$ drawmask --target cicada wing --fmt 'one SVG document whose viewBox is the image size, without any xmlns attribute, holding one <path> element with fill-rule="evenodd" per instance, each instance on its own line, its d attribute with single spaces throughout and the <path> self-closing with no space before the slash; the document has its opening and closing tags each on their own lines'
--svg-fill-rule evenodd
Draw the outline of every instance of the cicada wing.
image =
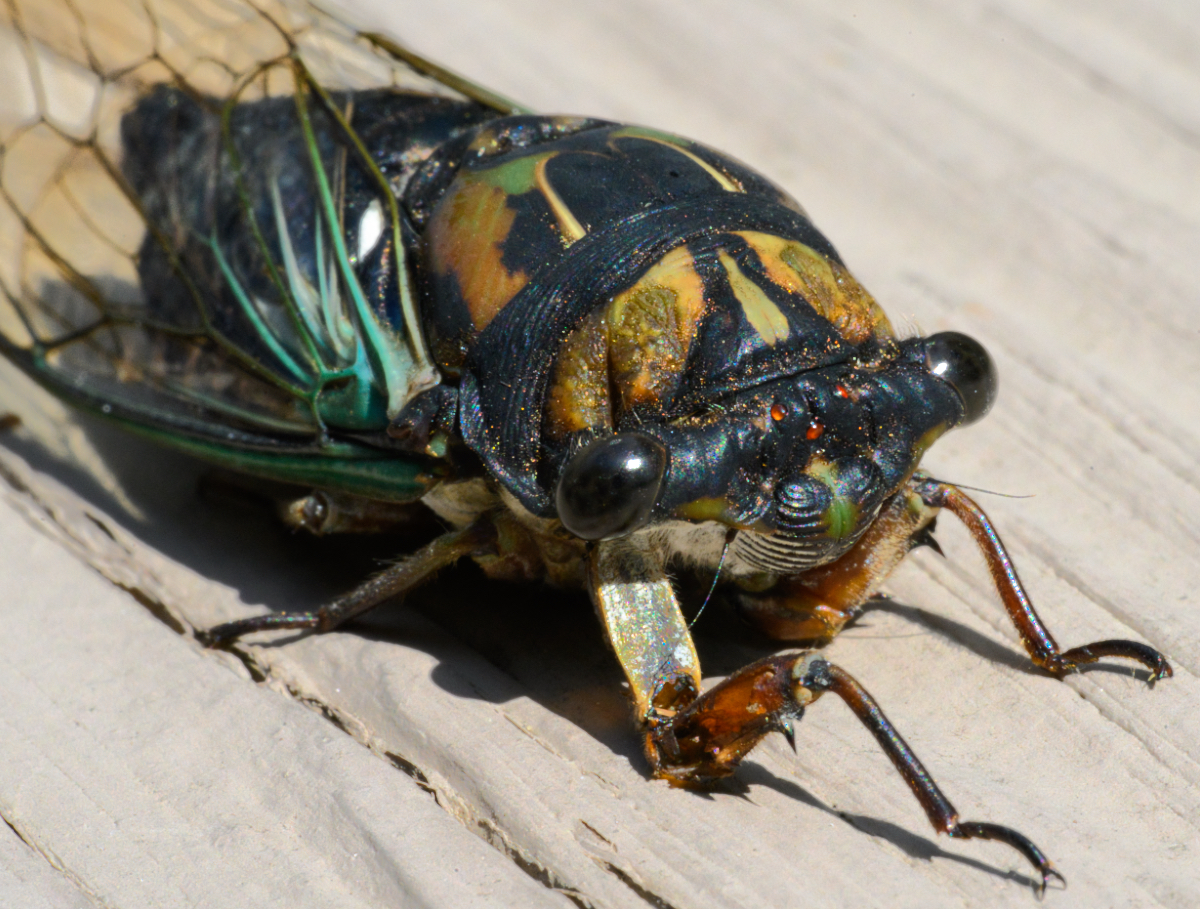
<svg viewBox="0 0 1200 909">
<path fill-rule="evenodd" d="M 61 397 L 155 433 L 180 434 L 221 447 L 347 453 L 346 444 L 330 447 L 326 430 L 331 413 L 348 431 L 378 428 L 411 397 L 438 380 L 420 332 L 394 195 L 349 122 L 359 91 L 378 89 L 454 97 L 471 94 L 469 83 L 450 85 L 379 38 L 361 36 L 306 4 L 228 0 L 10 0 L 0 7 L 0 68 L 10 88 L 0 114 L 0 296 L 0 344 L 7 355 Z M 388 314 L 367 298 L 355 275 L 354 249 L 347 249 L 343 204 L 352 168 L 361 181 L 377 180 L 399 302 Z M 285 150 L 260 152 L 255 117 L 276 111 L 291 124 L 263 138 Z"/>
<path fill-rule="evenodd" d="M 532 114 L 533 110 L 493 91 L 417 54 L 389 37 L 375 32 L 366 32 L 361 36 L 387 55 L 415 72 L 427 77 L 448 89 L 494 110 L 503 115 Z"/>
</svg>

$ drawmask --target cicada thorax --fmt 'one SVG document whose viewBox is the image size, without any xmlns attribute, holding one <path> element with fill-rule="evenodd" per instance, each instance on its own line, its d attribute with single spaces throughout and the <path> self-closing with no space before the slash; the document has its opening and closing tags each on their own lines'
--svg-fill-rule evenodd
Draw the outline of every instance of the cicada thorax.
<svg viewBox="0 0 1200 909">
<path fill-rule="evenodd" d="M 904 359 L 884 312 L 846 269 L 834 249 L 788 196 L 737 162 L 676 137 L 634 127 L 550 118 L 513 118 L 490 123 L 465 151 L 428 221 L 423 239 L 428 329 L 441 364 L 461 378 L 460 417 L 464 438 L 523 507 L 542 516 L 554 515 L 553 490 L 569 458 L 589 440 L 633 431 L 656 439 L 670 455 L 652 513 L 660 520 L 716 521 L 735 528 L 821 540 L 802 555 L 765 554 L 759 560 L 794 568 L 844 551 L 870 522 L 885 497 L 910 474 L 923 448 L 909 429 L 891 436 L 895 457 L 876 457 L 878 444 L 850 397 L 838 397 L 839 377 L 861 367 L 878 371 Z M 955 418 L 944 402 L 913 424 L 917 435 Z M 905 361 L 891 386 L 928 380 L 927 370 Z M 925 390 L 890 388 L 900 397 Z"/>
<path fill-rule="evenodd" d="M 560 346 L 548 394 L 544 425 L 547 439 L 560 440 L 582 431 L 605 432 L 650 419 L 680 421 L 743 386 L 777 379 L 778 360 L 797 363 L 789 348 L 799 343 L 812 349 L 812 367 L 822 365 L 823 355 L 845 343 L 856 346 L 892 336 L 886 316 L 844 268 L 801 243 L 753 230 L 715 235 L 671 250 L 626 290 L 599 304 Z M 773 406 L 766 406 L 763 418 L 769 417 Z M 782 410 L 775 406 L 775 423 Z"/>
</svg>

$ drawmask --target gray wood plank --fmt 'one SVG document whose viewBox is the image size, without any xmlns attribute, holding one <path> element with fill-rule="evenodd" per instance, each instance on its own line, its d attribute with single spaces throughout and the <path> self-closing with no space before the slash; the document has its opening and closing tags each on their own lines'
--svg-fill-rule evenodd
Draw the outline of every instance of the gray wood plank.
<svg viewBox="0 0 1200 909">
<path fill-rule="evenodd" d="M 203 653 L 113 585 L 64 552 L 61 537 L 40 533 L 5 504 L 0 506 L 0 547 L 8 555 L 0 589 L 6 611 L 0 685 L 6 696 L 0 714 L 0 816 L 43 857 L 99 906 L 190 906 L 567 905 L 561 897 L 530 879 L 448 816 L 410 776 L 349 738 L 320 714 L 249 682 L 243 666 L 231 667 Z M 137 579 L 147 568 L 110 550 L 109 574 L 134 591 L 147 590 Z M 8 875 L 0 875 L 0 903 L 29 906 Z M 37 881 L 18 866 L 16 880 L 28 886 Z M 48 898 L 62 882 L 47 882 L 42 892 Z"/>
</svg>

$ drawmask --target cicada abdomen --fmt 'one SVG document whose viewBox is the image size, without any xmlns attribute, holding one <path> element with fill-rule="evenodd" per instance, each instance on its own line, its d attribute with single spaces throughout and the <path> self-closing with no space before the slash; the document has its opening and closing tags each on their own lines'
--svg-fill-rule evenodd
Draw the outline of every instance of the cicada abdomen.
<svg viewBox="0 0 1200 909">
<path fill-rule="evenodd" d="M 3 15 L 19 101 L 6 116 L 0 156 L 0 192 L 5 242 L 0 277 L 8 304 L 0 322 L 4 352 L 60 397 L 169 444 L 241 470 L 394 500 L 420 496 L 435 469 L 389 450 L 387 426 L 408 401 L 440 380 L 422 336 L 410 260 L 411 231 L 397 199 L 429 154 L 480 122 L 514 108 L 465 84 L 463 96 L 415 71 L 424 64 L 381 39 L 361 36 L 304 6 L 231 2 L 40 2 L 12 4 Z"/>
</svg>

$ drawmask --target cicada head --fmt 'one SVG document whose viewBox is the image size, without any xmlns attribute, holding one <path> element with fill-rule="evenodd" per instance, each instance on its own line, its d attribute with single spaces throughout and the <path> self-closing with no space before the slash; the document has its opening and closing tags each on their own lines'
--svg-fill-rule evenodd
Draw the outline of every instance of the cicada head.
<svg viewBox="0 0 1200 909">
<path fill-rule="evenodd" d="M 991 361 L 983 347 L 965 335 L 948 333 L 871 346 L 870 356 L 764 383 L 725 397 L 693 415 L 586 438 L 565 461 L 557 491 L 558 516 L 569 530 L 590 540 L 627 534 L 654 521 L 716 522 L 739 532 L 734 551 L 744 570 L 791 574 L 835 559 L 855 543 L 875 519 L 883 503 L 914 473 L 926 449 L 948 429 L 973 422 L 987 413 L 997 388 Z"/>
<path fill-rule="evenodd" d="M 994 399 L 997 379 L 989 356 L 980 344 L 956 332 L 899 340 L 878 307 L 838 262 L 794 241 L 744 232 L 711 237 L 671 251 L 607 306 L 597 309 L 563 346 L 549 394 L 544 426 L 545 438 L 572 441 L 561 460 L 556 499 L 557 517 L 576 535 L 592 540 L 624 535 L 656 521 L 713 522 L 738 531 L 733 550 L 735 570 L 788 575 L 833 560 L 850 548 L 873 522 L 883 504 L 911 476 L 929 445 L 948 429 L 982 418 Z"/>
</svg>

